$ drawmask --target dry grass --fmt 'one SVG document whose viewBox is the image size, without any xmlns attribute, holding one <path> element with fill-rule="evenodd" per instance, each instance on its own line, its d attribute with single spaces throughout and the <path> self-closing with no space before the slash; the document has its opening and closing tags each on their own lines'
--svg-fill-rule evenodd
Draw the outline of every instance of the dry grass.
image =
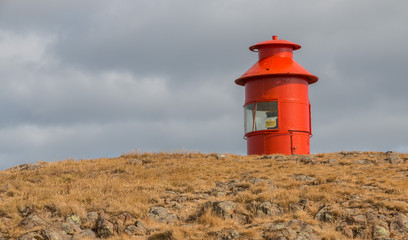
<svg viewBox="0 0 408 240">
<path fill-rule="evenodd" d="M 339 218 L 346 215 L 341 209 L 346 203 L 352 207 L 383 209 L 389 211 L 408 211 L 408 193 L 406 189 L 408 185 L 408 154 L 398 155 L 406 161 L 402 164 L 394 165 L 383 162 L 386 154 L 377 152 L 317 154 L 313 156 L 313 163 L 298 162 L 295 157 L 279 156 L 269 159 L 263 159 L 259 156 L 247 156 L 231 155 L 218 159 L 216 154 L 186 153 L 133 153 L 125 154 L 117 158 L 75 161 L 71 160 L 52 163 L 39 163 L 40 167 L 36 169 L 26 170 L 17 167 L 0 172 L 0 217 L 7 218 L 8 223 L 0 222 L 0 231 L 15 236 L 24 232 L 18 225 L 24 217 L 22 213 L 25 209 L 52 214 L 61 218 L 70 214 L 76 214 L 85 219 L 88 212 L 103 210 L 111 216 L 126 212 L 143 222 L 160 229 L 157 239 L 167 234 L 176 239 L 197 239 L 210 238 L 211 233 L 226 229 L 239 229 L 242 224 L 232 220 L 226 220 L 207 210 L 196 219 L 193 225 L 187 221 L 207 201 L 216 201 L 229 200 L 244 206 L 252 202 L 260 202 L 269 201 L 280 206 L 284 212 L 278 216 L 256 217 L 244 207 L 239 211 L 248 215 L 251 220 L 250 226 L 257 226 L 266 222 L 285 221 L 292 219 L 301 219 L 307 223 L 316 225 L 320 222 L 314 217 L 323 205 L 330 205 L 334 207 L 334 215 Z M 169 226 L 153 222 L 146 216 L 149 208 L 156 205 L 162 205 L 170 208 L 174 202 L 166 192 L 174 192 L 187 200 L 179 202 L 180 207 L 171 209 L 181 218 L 181 223 Z M 215 196 L 210 193 L 218 182 L 227 182 L 233 180 L 243 180 L 242 186 L 235 187 L 248 190 L 222 196 Z M 328 226 L 318 231 L 324 239 L 341 239 L 342 235 L 334 229 L 335 223 L 324 223 Z M 243 228 L 240 235 L 255 239 L 262 237 L 256 227 L 252 228 Z M 306 202 L 304 209 L 299 210 L 294 207 L 302 201 Z M 268 180 L 255 184 L 248 181 L 252 178 Z M 309 176 L 310 180 L 299 180 L 294 176 Z M 336 159 L 336 163 L 326 163 L 331 159 Z M 115 239 L 127 239 L 124 235 Z M 358 160 L 366 161 L 362 165 Z"/>
</svg>

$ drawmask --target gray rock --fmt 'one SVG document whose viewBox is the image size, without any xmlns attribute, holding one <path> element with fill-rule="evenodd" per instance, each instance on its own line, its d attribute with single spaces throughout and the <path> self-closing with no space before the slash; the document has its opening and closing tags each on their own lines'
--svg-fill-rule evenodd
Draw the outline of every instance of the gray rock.
<svg viewBox="0 0 408 240">
<path fill-rule="evenodd" d="M 100 216 L 96 223 L 96 232 L 100 238 L 108 238 L 114 235 L 114 225 L 103 217 L 104 216 Z"/>
<path fill-rule="evenodd" d="M 408 217 L 405 215 L 401 213 L 397 213 L 397 214 L 392 220 L 390 226 L 390 231 L 395 234 L 406 233 L 408 233 Z"/>
<path fill-rule="evenodd" d="M 29 233 L 23 235 L 19 237 L 18 236 L 18 240 L 47 240 L 44 238 L 39 233 L 33 232 Z"/>
<path fill-rule="evenodd" d="M 354 235 L 353 232 L 352 228 L 349 226 L 339 226 L 335 228 L 337 229 L 335 230 L 342 232 L 342 234 L 348 238 L 353 238 Z"/>
<path fill-rule="evenodd" d="M 289 206 L 289 210 L 293 212 L 296 212 L 304 209 L 304 205 L 297 203 L 290 203 Z"/>
<path fill-rule="evenodd" d="M 131 214 L 126 212 L 121 212 L 117 217 L 116 216 L 112 222 L 114 223 L 117 232 L 123 232 L 126 227 L 126 226 L 131 225 L 136 221 Z"/>
<path fill-rule="evenodd" d="M 258 216 L 272 216 L 281 214 L 283 211 L 279 206 L 268 201 L 258 204 L 256 214 Z"/>
<path fill-rule="evenodd" d="M 248 183 L 242 180 L 230 180 L 232 181 L 222 182 L 217 181 L 216 184 L 215 189 L 214 187 L 211 191 L 211 195 L 218 197 L 224 196 L 227 195 L 235 195 L 239 192 L 245 191 L 249 189 L 251 185 Z"/>
<path fill-rule="evenodd" d="M 299 232 L 294 240 L 320 240 L 321 238 L 316 235 L 316 234 L 304 232 L 302 231 L 300 232 Z"/>
<path fill-rule="evenodd" d="M 295 239 L 296 235 L 297 237 L 297 232 L 294 230 L 289 226 L 288 227 L 288 223 L 286 223 L 276 222 L 272 224 L 265 230 L 264 235 L 264 239 L 276 239 L 276 240 L 280 239 L 284 240 L 291 239 Z"/>
<path fill-rule="evenodd" d="M 378 225 L 374 225 L 373 228 L 373 238 L 375 239 L 379 239 L 388 238 L 390 234 L 390 232 L 383 226 Z"/>
<path fill-rule="evenodd" d="M 99 215 L 97 212 L 89 212 L 86 218 L 82 224 L 81 227 L 85 228 L 89 228 L 92 229 L 96 227 L 96 223 L 98 219 Z"/>
<path fill-rule="evenodd" d="M 347 152 L 342 151 L 342 152 L 337 153 L 343 157 L 347 157 L 345 158 L 352 157 L 353 157 L 362 153 L 360 152 L 355 151 Z"/>
<path fill-rule="evenodd" d="M 385 153 L 386 157 L 387 158 L 383 159 L 391 164 L 399 164 L 403 163 L 403 160 L 400 158 L 398 153 L 392 151 L 388 151 Z"/>
<path fill-rule="evenodd" d="M 331 207 L 329 206 L 323 206 L 318 212 L 315 216 L 315 219 L 325 222 L 333 222 L 334 220 L 333 213 L 332 215 Z"/>
<path fill-rule="evenodd" d="M 40 217 L 35 214 L 31 214 L 26 217 L 26 218 L 21 221 L 19 225 L 25 227 L 23 228 L 29 229 L 35 227 L 41 226 L 45 226 L 47 225 L 45 221 L 40 218 Z"/>
<path fill-rule="evenodd" d="M 0 232 L 0 240 L 7 240 L 10 238 L 6 236 Z"/>
<path fill-rule="evenodd" d="M 305 175 L 298 174 L 294 176 L 294 179 L 297 181 L 314 181 L 315 179 L 314 177 Z"/>
<path fill-rule="evenodd" d="M 221 189 L 217 188 L 213 188 L 211 191 L 211 195 L 217 197 L 221 197 L 226 195 L 227 193 L 227 192 Z"/>
<path fill-rule="evenodd" d="M 269 180 L 262 178 L 258 178 L 252 177 L 248 179 L 248 182 L 255 185 L 261 183 L 268 181 L 269 181 Z"/>
<path fill-rule="evenodd" d="M 331 164 L 334 164 L 338 162 L 338 160 L 333 158 L 332 158 L 330 159 L 329 159 L 323 163 Z"/>
<path fill-rule="evenodd" d="M 29 216 L 29 215 L 34 213 L 34 207 L 31 205 L 25 205 L 27 206 L 20 208 L 19 206 L 18 210 L 21 216 L 25 217 Z"/>
<path fill-rule="evenodd" d="M 81 220 L 79 216 L 75 214 L 73 214 L 66 216 L 66 220 L 65 218 L 66 223 L 77 225 L 79 225 L 77 226 L 81 225 Z"/>
<path fill-rule="evenodd" d="M 177 215 L 171 213 L 170 214 L 168 209 L 160 206 L 155 206 L 151 208 L 148 213 L 148 217 L 157 221 L 162 222 L 169 223 L 173 223 L 177 221 L 178 219 Z"/>
<path fill-rule="evenodd" d="M 166 231 L 164 232 L 153 234 L 148 238 L 146 239 L 149 240 L 173 240 L 175 239 L 171 231 Z"/>
<path fill-rule="evenodd" d="M 99 215 L 97 212 L 89 212 L 87 215 L 87 221 L 96 221 L 98 219 Z"/>
<path fill-rule="evenodd" d="M 53 229 L 45 229 L 47 230 L 42 230 L 41 233 L 42 237 L 46 240 L 60 240 L 67 239 L 63 237 L 63 233 L 60 231 Z"/>
<path fill-rule="evenodd" d="M 174 209 L 179 210 L 180 210 L 182 206 L 178 203 L 176 202 L 174 202 L 171 207 Z"/>
<path fill-rule="evenodd" d="M 91 239 L 96 238 L 96 234 L 91 230 L 84 230 L 80 232 L 73 235 L 72 240 L 78 240 L 87 239 Z"/>
<path fill-rule="evenodd" d="M 392 155 L 394 156 L 389 156 L 384 159 L 386 161 L 390 163 L 391 164 L 399 164 L 403 163 L 403 160 L 398 156 Z"/>
<path fill-rule="evenodd" d="M 144 236 L 146 234 L 147 230 L 141 221 L 136 221 L 134 225 L 129 225 L 125 228 L 123 232 L 128 235 L 131 236 Z"/>
<path fill-rule="evenodd" d="M 132 165 L 141 165 L 143 164 L 143 160 L 137 158 L 133 158 L 129 160 L 125 163 L 127 164 Z"/>
<path fill-rule="evenodd" d="M 397 154 L 393 151 L 386 151 L 385 154 L 387 156 L 395 155 Z"/>
<path fill-rule="evenodd" d="M 287 226 L 287 224 L 282 222 L 276 222 L 270 225 L 269 226 L 267 230 L 272 231 L 278 231 L 286 228 Z"/>
<path fill-rule="evenodd" d="M 368 165 L 372 164 L 372 162 L 366 159 L 359 159 L 361 160 L 356 160 L 355 163 L 361 165 Z"/>
<path fill-rule="evenodd" d="M 367 220 L 366 216 L 362 215 L 355 215 L 357 216 L 353 216 L 351 217 L 352 223 L 359 225 L 365 225 L 367 224 Z"/>
<path fill-rule="evenodd" d="M 4 217 L 0 217 L 0 225 L 1 223 L 4 227 L 8 228 L 7 227 L 11 226 L 13 222 L 12 218 L 6 217 L 6 216 Z"/>
<path fill-rule="evenodd" d="M 234 230 L 232 230 L 221 234 L 221 238 L 219 239 L 224 240 L 230 240 L 239 239 L 240 235 L 238 231 Z"/>
<path fill-rule="evenodd" d="M 13 170 L 20 170 L 24 171 L 35 170 L 40 168 L 44 166 L 42 165 L 46 165 L 45 164 L 44 162 L 39 162 L 37 163 L 27 164 L 23 164 L 13 168 L 10 169 Z"/>
<path fill-rule="evenodd" d="M 60 229 L 61 227 L 61 229 L 64 233 L 72 235 L 76 233 L 81 231 L 81 228 L 77 225 L 70 223 L 61 223 Z"/>
<path fill-rule="evenodd" d="M 220 201 L 222 202 L 217 202 L 213 203 L 213 211 L 219 216 L 225 218 L 231 218 L 232 215 L 237 206 L 237 204 L 233 202 L 229 201 Z"/>
<path fill-rule="evenodd" d="M 236 222 L 243 225 L 249 223 L 250 219 L 249 218 L 246 214 L 235 214 L 235 213 L 230 216 L 231 220 L 232 219 Z"/>
<path fill-rule="evenodd" d="M 145 235 L 147 231 L 145 227 L 143 225 L 139 225 L 139 227 L 136 223 L 136 225 L 130 225 L 125 228 L 124 233 L 125 233 L 130 236 L 135 236 L 133 235 L 139 236 L 143 236 Z"/>
<path fill-rule="evenodd" d="M 306 164 L 314 164 L 314 160 L 312 156 L 306 155 L 293 155 L 291 156 L 296 156 L 296 160 L 301 163 Z"/>
</svg>

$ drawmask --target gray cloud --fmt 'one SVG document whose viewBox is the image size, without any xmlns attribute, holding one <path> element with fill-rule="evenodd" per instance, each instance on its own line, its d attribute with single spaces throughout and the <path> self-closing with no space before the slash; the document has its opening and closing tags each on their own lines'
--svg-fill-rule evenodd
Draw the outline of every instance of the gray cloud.
<svg viewBox="0 0 408 240">
<path fill-rule="evenodd" d="M 43 1 L 34 3 L 27 1 L 1 1 L 0 6 L 0 107 L 2 114 L 0 121 L 0 168 L 41 160 L 49 161 L 74 158 L 112 157 L 138 148 L 142 151 L 171 151 L 184 148 L 193 151 L 245 153 L 246 149 L 243 134 L 242 106 L 244 97 L 244 89 L 232 82 L 256 62 L 257 56 L 246 49 L 252 44 L 269 39 L 273 35 L 302 45 L 302 49 L 295 52 L 294 58 L 308 70 L 319 77 L 320 81 L 310 87 L 313 116 L 312 152 L 351 150 L 389 150 L 408 151 L 408 134 L 406 105 L 408 101 L 405 63 L 408 55 L 406 44 L 408 31 L 403 27 L 408 18 L 406 1 L 267 1 L 150 1 Z"/>
</svg>

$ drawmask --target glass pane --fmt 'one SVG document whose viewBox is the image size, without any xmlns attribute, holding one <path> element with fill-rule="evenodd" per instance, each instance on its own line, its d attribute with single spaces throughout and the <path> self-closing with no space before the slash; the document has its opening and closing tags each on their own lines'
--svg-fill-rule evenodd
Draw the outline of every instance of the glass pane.
<svg viewBox="0 0 408 240">
<path fill-rule="evenodd" d="M 278 129 L 278 114 L 277 101 L 273 101 L 269 102 L 261 102 L 256 104 L 255 118 L 254 131 L 260 130 L 273 129 Z"/>
<path fill-rule="evenodd" d="M 249 104 L 244 107 L 244 123 L 245 133 L 252 131 L 254 114 L 255 104 Z"/>
</svg>

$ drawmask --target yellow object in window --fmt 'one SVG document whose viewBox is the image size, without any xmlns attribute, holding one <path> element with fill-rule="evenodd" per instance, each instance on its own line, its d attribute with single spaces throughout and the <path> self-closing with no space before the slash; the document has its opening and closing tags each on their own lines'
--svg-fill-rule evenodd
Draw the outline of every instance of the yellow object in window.
<svg viewBox="0 0 408 240">
<path fill-rule="evenodd" d="M 278 128 L 277 119 L 277 112 L 273 111 L 268 111 L 270 112 L 266 112 L 265 124 L 265 128 L 268 129 L 276 129 Z"/>
</svg>

